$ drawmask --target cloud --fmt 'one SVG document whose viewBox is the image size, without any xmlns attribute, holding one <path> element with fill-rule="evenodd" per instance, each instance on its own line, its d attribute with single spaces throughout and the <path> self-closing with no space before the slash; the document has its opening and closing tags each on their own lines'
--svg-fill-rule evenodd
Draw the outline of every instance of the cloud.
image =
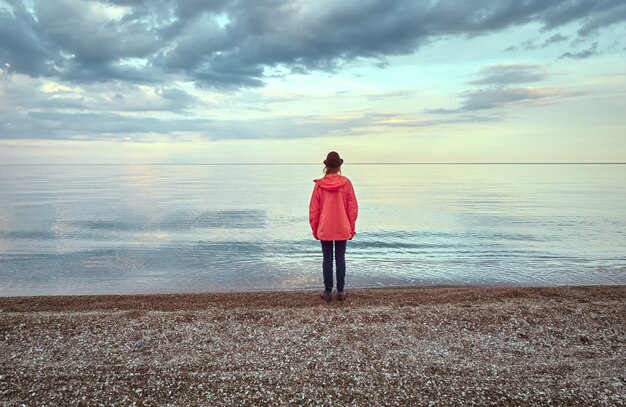
<svg viewBox="0 0 626 407">
<path fill-rule="evenodd" d="M 568 58 L 577 59 L 583 59 L 588 58 L 596 54 L 597 52 L 598 43 L 594 42 L 588 49 L 582 51 L 576 52 L 567 52 L 562 54 L 559 58 L 560 59 Z"/>
<path fill-rule="evenodd" d="M 439 108 L 436 108 L 432 109 L 425 109 L 424 112 L 425 114 L 444 115 L 461 113 L 462 111 L 459 109 L 453 109 Z"/>
<path fill-rule="evenodd" d="M 574 22 L 580 22 L 581 26 L 579 30 L 579 35 L 588 35 L 598 30 L 621 22 L 626 21 L 626 13 L 624 9 L 624 2 L 621 0 L 575 0 L 571 1 L 561 1 L 551 2 L 550 6 L 545 8 L 541 15 L 541 19 L 545 29 L 553 29 Z"/>
<path fill-rule="evenodd" d="M 109 10 L 105 4 L 70 0 L 59 0 L 51 1 L 37 0 L 35 4 L 35 13 L 38 22 L 37 26 L 41 34 L 55 44 L 66 53 L 72 55 L 72 62 L 89 66 L 96 66 L 130 58 L 146 58 L 161 47 L 158 39 L 146 24 L 139 20 L 129 21 L 120 21 L 115 15 L 115 10 Z"/>
<path fill-rule="evenodd" d="M 549 98 L 558 95 L 558 90 L 549 88 L 497 88 L 495 89 L 482 89 L 474 91 L 465 92 L 463 95 L 464 100 L 461 110 L 468 111 L 491 109 L 516 102 L 531 101 Z"/>
<path fill-rule="evenodd" d="M 45 110 L 50 111 L 97 112 L 101 111 L 114 112 L 166 112 L 186 114 L 192 109 L 206 107 L 209 103 L 202 101 L 198 97 L 174 86 L 158 85 L 139 85 L 123 83 L 103 83 L 71 85 L 56 81 L 35 79 L 17 74 L 6 77 L 0 75 L 0 120 L 2 113 L 7 113 L 8 117 L 4 119 L 11 121 L 11 113 Z"/>
<path fill-rule="evenodd" d="M 579 35 L 584 36 L 588 36 L 604 28 L 626 21 L 626 3 L 619 0 L 615 0 L 611 1 L 598 1 L 595 10 L 593 10 L 593 17 L 585 20 L 578 32 Z"/>
<path fill-rule="evenodd" d="M 542 100 L 548 100 L 555 97 L 560 96 L 559 90 L 552 88 L 490 88 L 464 92 L 460 95 L 461 101 L 460 107 L 456 109 L 449 109 L 441 108 L 425 110 L 423 113 L 433 115 L 457 115 L 502 108 L 508 105 L 525 102 L 536 102 Z M 474 121 L 480 121 L 480 117 L 476 116 Z"/>
<path fill-rule="evenodd" d="M 555 97 L 559 94 L 559 90 L 553 88 L 539 87 L 521 87 L 517 85 L 539 82 L 547 78 L 546 68 L 542 65 L 517 63 L 515 64 L 502 64 L 485 66 L 475 74 L 478 78 L 469 82 L 470 85 L 481 86 L 481 88 L 465 91 L 459 95 L 461 100 L 460 107 L 455 109 L 442 108 L 430 109 L 425 110 L 424 113 L 434 115 L 456 115 L 465 113 L 495 109 L 515 103 L 536 101 Z"/>
<path fill-rule="evenodd" d="M 423 111 L 431 117 L 361 112 L 344 113 L 353 105 L 382 106 L 407 112 L 430 96 L 428 91 L 417 101 L 415 88 L 419 79 L 395 77 L 393 87 L 373 86 L 354 87 L 351 81 L 336 82 L 329 88 L 313 89 L 315 84 L 292 88 L 279 79 L 319 71 L 331 76 L 350 65 L 387 68 L 392 56 L 409 55 L 443 38 L 483 36 L 528 23 L 541 28 L 539 39 L 526 39 L 520 46 L 526 49 L 548 47 L 570 39 L 577 47 L 560 58 L 589 58 L 597 53 L 598 44 L 580 50 L 592 41 L 596 32 L 626 20 L 623 2 L 612 0 L 557 0 L 553 1 L 477 0 L 459 1 L 353 0 L 263 0 L 248 2 L 236 0 L 62 0 L 0 1 L 0 139 L 82 139 L 147 140 L 155 134 L 173 138 L 198 137 L 207 139 L 296 138 L 339 134 L 352 135 L 383 127 L 419 127 L 499 119 L 499 107 L 548 100 L 559 95 L 561 91 L 540 85 L 547 75 L 544 65 L 513 63 L 486 66 L 470 77 L 467 90 L 457 94 L 457 104 Z M 298 110 L 318 102 L 320 113 Z M 345 106 L 335 92 L 338 88 L 347 92 Z M 260 88 L 271 80 L 272 87 L 263 91 L 245 88 Z M 338 117 L 326 114 L 335 105 Z M 572 33 L 567 37 L 555 32 Z"/>
<path fill-rule="evenodd" d="M 36 23 L 30 13 L 26 11 L 24 7 L 16 4 L 12 13 L 5 9 L 0 8 L 0 38 L 2 39 L 0 43 L 0 65 L 4 66 L 7 70 L 24 73 L 31 76 L 50 75 L 55 74 L 52 65 L 56 56 L 47 46 L 45 38 L 37 33 L 33 28 Z"/>
<path fill-rule="evenodd" d="M 314 70 L 333 72 L 354 61 L 368 60 L 384 67 L 387 56 L 412 54 L 425 44 L 446 36 L 478 36 L 533 21 L 549 30 L 573 23 L 578 24 L 580 36 L 588 36 L 597 31 L 626 20 L 626 7 L 622 0 L 557 0 L 553 1 L 475 0 L 460 2 L 450 0 L 408 2 L 404 0 L 320 1 L 269 0 L 249 2 L 226 0 L 208 2 L 163 0 L 153 1 L 112 0 L 108 1 L 36 0 L 31 10 L 19 2 L 11 2 L 9 8 L 0 9 L 0 62 L 9 64 L 14 71 L 33 76 L 53 77 L 62 80 L 88 83 L 118 80 L 139 83 L 165 83 L 175 79 L 197 82 L 199 87 L 231 88 L 263 86 L 265 79 L 276 71 L 305 73 Z M 552 36 L 547 43 L 559 41 L 560 37 Z"/>
<path fill-rule="evenodd" d="M 547 47 L 547 46 L 565 41 L 567 38 L 567 36 L 564 36 L 559 33 L 557 33 L 548 38 L 543 42 L 542 47 L 543 48 Z"/>
<path fill-rule="evenodd" d="M 541 65 L 525 64 L 501 64 L 497 65 L 493 65 L 482 68 L 478 73 L 479 78 L 469 82 L 471 85 L 485 85 L 504 86 L 514 84 L 536 82 L 540 81 L 546 78 L 545 67 Z"/>
<path fill-rule="evenodd" d="M 41 111 L 15 117 L 10 121 L 0 124 L 0 139 L 19 139 L 21 134 L 28 134 L 28 139 L 79 139 L 124 141 L 130 139 L 134 141 L 150 140 L 153 135 L 167 136 L 172 139 L 185 139 L 182 135 L 209 140 L 240 139 L 302 138 L 328 135 L 339 132 L 344 135 L 348 135 L 364 124 L 363 118 L 359 116 L 337 120 L 330 117 L 321 117 L 317 115 L 240 120 L 184 119 L 172 119 L 166 120 L 153 116 L 131 116 L 119 113 L 101 112 L 78 113 L 48 112 Z"/>
<path fill-rule="evenodd" d="M 38 139 L 55 140 L 68 139 L 72 140 L 147 141 L 159 141 L 163 139 L 183 141 L 194 140 L 218 140 L 235 139 L 240 140 L 263 139 L 295 139 L 336 135 L 351 136 L 367 134 L 385 128 L 409 128 L 442 126 L 459 123 L 467 123 L 493 121 L 496 116 L 487 114 L 481 116 L 473 114 L 465 114 L 443 119 L 396 112 L 348 111 L 335 114 L 306 114 L 240 119 L 226 119 L 218 117 L 188 118 L 174 118 L 164 119 L 156 115 L 136 115 L 125 112 L 90 111 L 56 111 L 40 110 L 24 113 L 0 116 L 0 139 Z"/>
<path fill-rule="evenodd" d="M 566 40 L 569 37 L 564 36 L 559 33 L 556 33 L 542 41 L 532 40 L 527 40 L 523 42 L 519 45 L 512 45 L 503 50 L 506 52 L 511 52 L 521 50 L 519 49 L 526 51 L 546 48 L 554 44 L 560 43 Z"/>
<path fill-rule="evenodd" d="M 435 127 L 457 124 L 468 123 L 481 123 L 498 121 L 502 119 L 502 115 L 497 113 L 479 114 L 475 112 L 467 113 L 460 110 L 446 111 L 440 108 L 440 114 L 463 113 L 461 114 L 456 114 L 452 116 L 444 118 L 432 118 L 421 116 L 412 115 L 392 114 L 387 117 L 372 121 L 371 126 L 408 128 Z"/>
<path fill-rule="evenodd" d="M 72 85 L 56 81 L 31 78 L 25 75 L 0 73 L 0 139 L 122 139 L 128 136 L 144 138 L 146 134 L 159 134 L 176 136 L 175 132 L 179 129 L 200 132 L 209 120 L 205 109 L 212 104 L 174 85 L 170 86 L 153 86 L 118 83 L 101 83 Z M 203 109 L 202 121 L 188 118 L 198 109 Z"/>
<path fill-rule="evenodd" d="M 404 99 L 409 98 L 415 96 L 415 91 L 404 90 L 406 91 L 395 91 L 379 93 L 365 95 L 365 99 L 373 101 L 381 100 L 400 99 Z"/>
</svg>

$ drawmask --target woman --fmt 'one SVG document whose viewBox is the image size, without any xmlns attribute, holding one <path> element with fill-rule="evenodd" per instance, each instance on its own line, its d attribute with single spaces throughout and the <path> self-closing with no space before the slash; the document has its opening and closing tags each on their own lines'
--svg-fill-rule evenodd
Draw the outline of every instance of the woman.
<svg viewBox="0 0 626 407">
<path fill-rule="evenodd" d="M 309 219 L 313 234 L 316 239 L 321 241 L 323 256 L 323 273 L 325 289 L 321 296 L 327 302 L 332 301 L 333 277 L 333 244 L 336 267 L 337 293 L 336 300 L 343 301 L 346 295 L 344 290 L 345 276 L 345 259 L 346 241 L 352 239 L 355 234 L 355 224 L 358 213 L 357 201 L 351 181 L 347 177 L 340 175 L 343 160 L 338 153 L 333 151 L 327 154 L 324 171 L 325 175 L 323 178 L 314 180 L 315 184 L 310 201 L 309 214 Z"/>
</svg>

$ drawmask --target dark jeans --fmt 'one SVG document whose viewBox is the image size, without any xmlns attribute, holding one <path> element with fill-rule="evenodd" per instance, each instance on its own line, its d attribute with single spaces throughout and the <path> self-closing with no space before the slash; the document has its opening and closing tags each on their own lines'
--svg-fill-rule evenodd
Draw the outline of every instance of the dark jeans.
<svg viewBox="0 0 626 407">
<path fill-rule="evenodd" d="M 333 285 L 333 242 L 334 244 L 334 254 L 336 266 L 337 291 L 344 291 L 345 275 L 346 267 L 345 260 L 346 240 L 326 241 L 321 241 L 323 256 L 323 273 L 325 289 L 328 292 L 332 291 Z"/>
</svg>

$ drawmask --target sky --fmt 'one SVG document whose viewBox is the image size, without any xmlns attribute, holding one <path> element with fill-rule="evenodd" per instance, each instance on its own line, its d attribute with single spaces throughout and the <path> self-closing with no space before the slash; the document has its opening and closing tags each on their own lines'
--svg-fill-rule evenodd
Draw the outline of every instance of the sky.
<svg viewBox="0 0 626 407">
<path fill-rule="evenodd" d="M 210 0 L 126 0 L 92 1 L 66 0 L 0 1 L 0 164 L 244 163 L 319 163 L 331 149 L 339 152 L 347 163 L 400 162 L 626 162 L 626 0 L 340 0 Z"/>
</svg>

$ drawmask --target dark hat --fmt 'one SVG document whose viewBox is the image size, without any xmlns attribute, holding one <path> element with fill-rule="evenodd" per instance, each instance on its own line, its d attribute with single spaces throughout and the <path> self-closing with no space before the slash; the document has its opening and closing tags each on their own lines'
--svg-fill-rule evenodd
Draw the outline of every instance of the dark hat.
<svg viewBox="0 0 626 407">
<path fill-rule="evenodd" d="M 336 168 L 340 167 L 343 163 L 344 160 L 340 158 L 339 154 L 336 152 L 332 151 L 328 153 L 326 160 L 325 159 L 323 163 L 328 167 L 331 168 Z"/>
</svg>

